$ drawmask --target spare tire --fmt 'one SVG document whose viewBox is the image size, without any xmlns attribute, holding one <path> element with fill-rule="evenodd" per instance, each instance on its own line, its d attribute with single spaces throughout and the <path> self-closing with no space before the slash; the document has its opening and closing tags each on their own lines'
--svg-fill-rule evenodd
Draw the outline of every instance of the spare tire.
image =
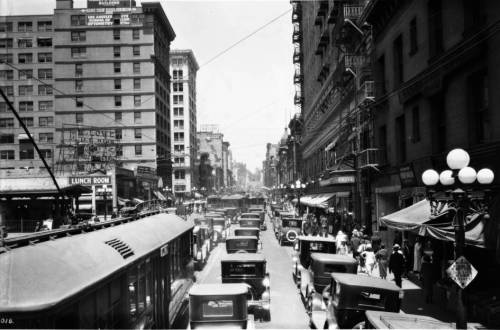
<svg viewBox="0 0 500 330">
<path fill-rule="evenodd" d="M 294 230 L 290 230 L 286 233 L 286 237 L 289 242 L 295 242 L 296 238 L 297 240 L 298 233 Z"/>
</svg>

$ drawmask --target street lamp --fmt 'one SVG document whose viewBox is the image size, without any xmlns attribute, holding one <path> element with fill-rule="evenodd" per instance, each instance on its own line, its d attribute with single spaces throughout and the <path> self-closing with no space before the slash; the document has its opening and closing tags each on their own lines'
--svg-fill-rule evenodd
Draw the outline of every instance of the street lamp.
<svg viewBox="0 0 500 330">
<path fill-rule="evenodd" d="M 455 210 L 453 222 L 455 233 L 455 258 L 457 259 L 463 256 L 463 252 L 465 244 L 465 232 L 464 225 L 467 213 L 488 213 L 488 202 L 487 189 L 478 188 L 471 185 L 477 180 L 481 186 L 492 184 L 494 178 L 494 174 L 492 170 L 484 168 L 477 172 L 474 168 L 468 166 L 470 161 L 470 156 L 464 149 L 454 149 L 448 153 L 446 160 L 447 164 L 450 169 L 445 170 L 440 173 L 433 169 L 429 169 L 423 172 L 422 179 L 427 188 L 427 197 L 431 206 L 431 215 L 436 216 L 441 210 L 441 203 L 448 203 L 449 207 Z M 464 292 L 461 286 L 458 286 L 458 294 L 457 317 L 456 328 L 463 329 L 467 328 L 466 313 L 466 307 L 464 303 Z M 437 187 L 438 182 L 442 185 Z"/>
</svg>

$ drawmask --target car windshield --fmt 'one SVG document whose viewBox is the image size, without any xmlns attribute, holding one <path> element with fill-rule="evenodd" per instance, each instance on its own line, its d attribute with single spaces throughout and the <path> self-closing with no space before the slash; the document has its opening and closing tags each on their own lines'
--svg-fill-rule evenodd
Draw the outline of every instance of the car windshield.
<svg viewBox="0 0 500 330">
<path fill-rule="evenodd" d="M 324 273 L 335 273 L 333 272 L 345 273 L 347 272 L 347 268 L 345 265 L 335 264 L 325 264 L 324 269 Z"/>
<path fill-rule="evenodd" d="M 359 300 L 358 301 L 358 306 L 363 306 L 363 307 L 367 306 L 372 307 L 384 307 L 384 298 L 382 294 L 365 291 L 362 291 L 358 296 Z"/>
<path fill-rule="evenodd" d="M 240 216 L 242 217 L 240 218 L 245 219 L 260 219 L 260 216 L 257 214 L 244 214 Z"/>
<path fill-rule="evenodd" d="M 301 227 L 301 221 L 297 220 L 291 220 L 286 219 L 282 220 L 282 226 L 285 227 Z"/>
<path fill-rule="evenodd" d="M 204 317 L 229 317 L 233 316 L 233 301 L 224 299 L 218 300 L 213 299 L 215 300 L 211 300 L 203 302 L 202 311 Z"/>
</svg>

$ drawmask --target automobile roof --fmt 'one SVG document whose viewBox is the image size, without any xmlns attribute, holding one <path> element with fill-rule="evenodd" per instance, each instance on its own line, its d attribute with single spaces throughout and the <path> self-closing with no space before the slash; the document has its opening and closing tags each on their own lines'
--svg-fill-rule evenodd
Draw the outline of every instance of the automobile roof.
<svg viewBox="0 0 500 330">
<path fill-rule="evenodd" d="M 424 329 L 455 329 L 455 323 L 444 322 L 429 316 L 410 314 L 404 314 L 391 312 L 373 311 L 366 311 L 366 316 L 370 323 L 377 329 L 385 329 L 389 328 L 402 329 L 415 329 L 419 328 Z M 483 325 L 476 323 L 467 323 L 467 329 L 487 329 Z"/>
<path fill-rule="evenodd" d="M 252 239 L 257 240 L 259 239 L 255 236 L 229 236 L 226 238 L 226 242 L 228 240 L 235 240 Z"/>
<path fill-rule="evenodd" d="M 126 223 L 81 234 L 44 241 L 35 244 L 12 249 L 0 254 L 0 312 L 19 311 L 32 311 L 44 309 L 55 305 L 64 300 L 68 299 L 105 278 L 141 259 L 146 255 L 161 248 L 171 240 L 194 227 L 193 222 L 171 214 L 161 213 Z M 121 249 L 130 250 L 126 256 L 120 253 Z M 113 247 L 116 242 L 120 249 Z"/>
<path fill-rule="evenodd" d="M 189 296 L 200 296 L 223 295 L 229 295 L 227 296 L 245 294 L 248 292 L 248 286 L 243 283 L 219 283 L 217 284 L 194 284 L 191 288 L 189 292 Z"/>
<path fill-rule="evenodd" d="M 323 263 L 335 262 L 335 263 L 356 264 L 358 261 L 352 257 L 348 255 L 344 255 L 327 253 L 311 253 L 311 259 L 319 261 Z"/>
<path fill-rule="evenodd" d="M 240 216 L 240 217 L 244 215 L 257 215 L 255 213 L 249 212 L 245 212 L 247 213 L 242 213 Z"/>
<path fill-rule="evenodd" d="M 334 237 L 332 236 L 326 236 L 328 237 L 320 236 L 304 235 L 300 235 L 296 238 L 302 241 L 317 242 L 334 242 L 336 241 Z"/>
<path fill-rule="evenodd" d="M 361 275 L 345 273 L 332 273 L 331 275 L 336 282 L 362 288 L 373 288 L 394 291 L 399 291 L 402 289 L 396 285 L 396 284 L 380 278 L 365 275 Z"/>
<path fill-rule="evenodd" d="M 266 262 L 266 259 L 264 255 L 259 253 L 234 253 L 230 254 L 226 254 L 222 256 L 221 261 L 224 262 L 234 262 L 232 261 L 241 262 Z"/>
</svg>

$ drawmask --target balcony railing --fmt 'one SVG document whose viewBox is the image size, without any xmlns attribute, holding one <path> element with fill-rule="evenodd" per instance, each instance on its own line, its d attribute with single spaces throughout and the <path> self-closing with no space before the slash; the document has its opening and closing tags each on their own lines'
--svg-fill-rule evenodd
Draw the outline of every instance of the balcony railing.
<svg viewBox="0 0 500 330">
<path fill-rule="evenodd" d="M 373 167 L 380 166 L 386 164 L 385 150 L 384 149 L 376 148 L 369 148 L 361 151 L 358 156 L 359 158 L 359 165 L 361 168 L 368 167 Z"/>
<path fill-rule="evenodd" d="M 364 8 L 364 6 L 356 5 L 344 5 L 343 9 L 344 15 L 344 19 L 357 20 L 362 15 Z"/>
</svg>

